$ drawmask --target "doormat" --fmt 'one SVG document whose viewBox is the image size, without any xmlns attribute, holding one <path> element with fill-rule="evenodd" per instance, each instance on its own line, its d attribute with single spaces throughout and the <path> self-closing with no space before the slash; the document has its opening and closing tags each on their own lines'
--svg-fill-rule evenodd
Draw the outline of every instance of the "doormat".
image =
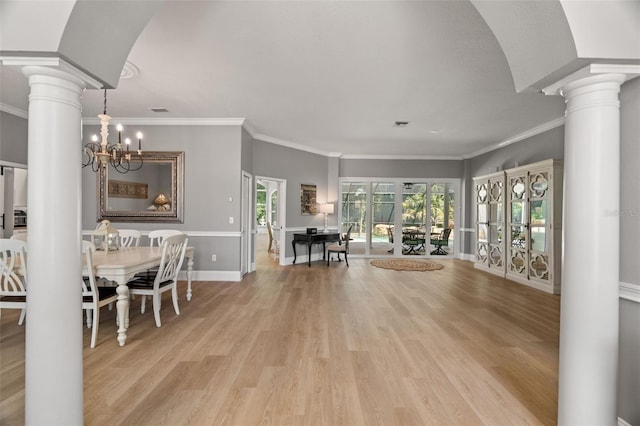
<svg viewBox="0 0 640 426">
<path fill-rule="evenodd" d="M 401 271 L 431 271 L 443 269 L 444 265 L 434 262 L 426 260 L 408 259 L 375 259 L 370 261 L 370 264 L 376 267 Z"/>
</svg>

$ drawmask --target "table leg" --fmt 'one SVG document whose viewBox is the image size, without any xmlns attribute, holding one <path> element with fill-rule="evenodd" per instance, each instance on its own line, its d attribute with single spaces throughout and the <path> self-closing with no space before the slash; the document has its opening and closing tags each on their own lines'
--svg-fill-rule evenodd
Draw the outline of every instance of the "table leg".
<svg viewBox="0 0 640 426">
<path fill-rule="evenodd" d="M 293 255 L 294 253 L 293 264 L 297 263 L 296 262 L 296 256 L 297 258 L 296 249 L 296 242 L 294 241 L 292 241 Z"/>
<path fill-rule="evenodd" d="M 310 241 L 308 244 L 308 265 L 310 268 L 311 264 L 311 252 L 312 244 Z"/>
<path fill-rule="evenodd" d="M 186 294 L 187 301 L 190 301 L 192 297 L 192 289 L 191 287 L 192 279 L 193 259 L 194 258 L 190 257 L 188 258 L 187 279 L 187 285 L 188 283 L 187 292 L 187 296 Z"/>
<path fill-rule="evenodd" d="M 124 346 L 127 337 L 126 332 L 128 326 L 129 318 L 128 312 L 129 310 L 129 290 L 126 284 L 119 283 L 117 289 L 118 298 L 116 304 L 118 319 L 119 328 L 118 329 L 118 335 L 117 339 L 120 346 Z"/>
</svg>

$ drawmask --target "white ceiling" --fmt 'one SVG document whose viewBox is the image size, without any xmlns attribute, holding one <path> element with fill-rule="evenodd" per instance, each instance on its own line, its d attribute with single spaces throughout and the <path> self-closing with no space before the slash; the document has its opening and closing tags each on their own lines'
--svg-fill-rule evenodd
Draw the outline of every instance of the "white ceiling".
<svg viewBox="0 0 640 426">
<path fill-rule="evenodd" d="M 115 117 L 140 118 L 245 118 L 250 131 L 259 139 L 303 146 L 316 152 L 363 156 L 467 156 L 563 116 L 565 103 L 560 96 L 546 96 L 530 91 L 516 94 L 508 65 L 497 41 L 474 7 L 467 1 L 270 1 L 254 2 L 172 1 L 165 4 L 148 24 L 130 53 L 129 60 L 140 71 L 132 78 L 121 80 L 117 89 L 108 92 L 108 113 Z M 25 79 L 15 70 L 2 69 L 1 103 L 26 110 L 28 90 Z M 102 92 L 88 90 L 83 97 L 83 117 L 95 117 L 102 109 Z M 394 127 L 396 120 L 411 122 L 406 128 Z M 169 113 L 153 113 L 150 108 L 167 108 Z"/>
</svg>

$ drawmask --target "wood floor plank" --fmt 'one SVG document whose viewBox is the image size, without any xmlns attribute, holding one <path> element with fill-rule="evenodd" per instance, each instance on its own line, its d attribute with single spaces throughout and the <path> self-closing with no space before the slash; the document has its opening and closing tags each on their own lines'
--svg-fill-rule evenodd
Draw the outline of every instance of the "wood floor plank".
<svg viewBox="0 0 640 426">
<path fill-rule="evenodd" d="M 350 259 L 350 268 L 343 262 L 305 264 L 280 267 L 262 246 L 257 257 L 258 271 L 245 276 L 241 282 L 194 282 L 192 301 L 180 300 L 181 316 L 174 315 L 168 293 L 163 300 L 162 327 L 156 328 L 151 311 L 140 315 L 139 300 L 133 302 L 127 344 L 121 348 L 116 342 L 115 311 L 102 310 L 97 348 L 89 349 L 90 329 L 84 328 L 84 413 L 86 425 L 335 425 L 339 426 L 400 425 L 552 425 L 556 423 L 559 319 L 559 298 L 475 269 L 470 262 L 439 258 L 445 269 L 429 272 L 393 271 L 375 268 L 365 259 Z M 0 318 L 0 425 L 24 424 L 24 326 L 17 326 L 19 311 L 5 310 Z M 185 295 L 185 282 L 179 282 L 179 294 Z"/>
</svg>

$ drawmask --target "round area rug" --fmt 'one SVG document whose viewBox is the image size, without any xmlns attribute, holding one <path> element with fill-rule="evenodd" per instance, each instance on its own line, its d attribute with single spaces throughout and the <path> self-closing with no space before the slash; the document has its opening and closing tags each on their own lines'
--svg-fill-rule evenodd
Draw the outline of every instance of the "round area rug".
<svg viewBox="0 0 640 426">
<path fill-rule="evenodd" d="M 370 261 L 370 264 L 380 268 L 397 270 L 402 271 L 431 271 L 443 269 L 444 265 L 434 262 L 426 260 L 408 259 L 375 259 Z"/>
</svg>

